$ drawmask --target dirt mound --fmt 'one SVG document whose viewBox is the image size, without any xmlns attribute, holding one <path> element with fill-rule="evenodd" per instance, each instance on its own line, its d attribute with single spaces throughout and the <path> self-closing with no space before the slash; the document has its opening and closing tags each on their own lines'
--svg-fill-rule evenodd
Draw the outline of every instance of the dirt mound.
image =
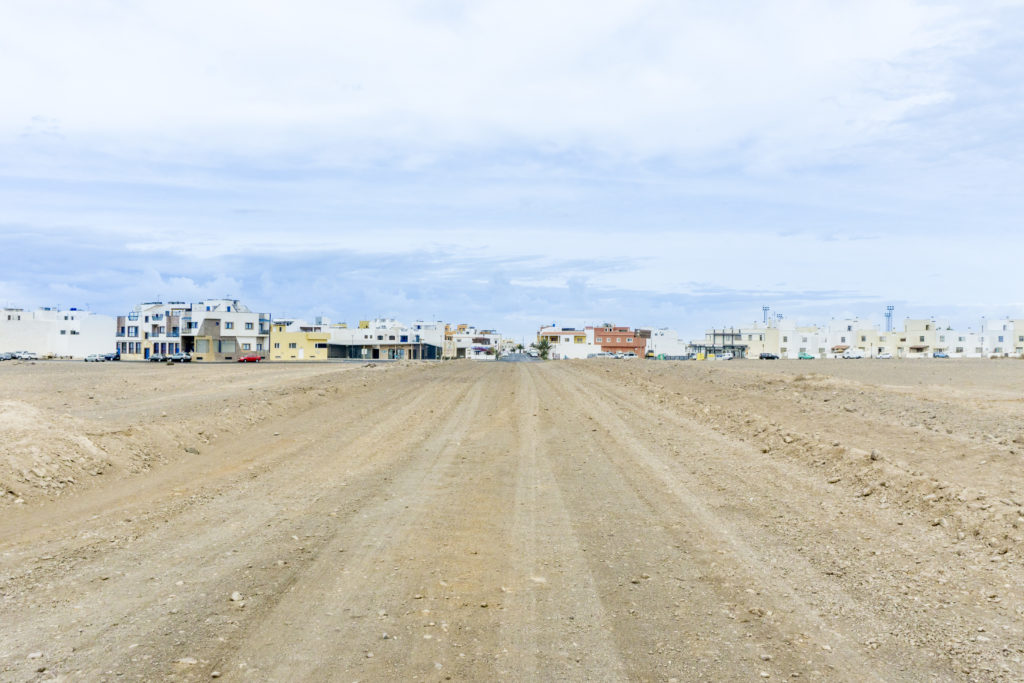
<svg viewBox="0 0 1024 683">
<path fill-rule="evenodd" d="M 0 501 L 7 503 L 19 503 L 40 493 L 52 494 L 58 493 L 84 477 L 101 474 L 111 465 L 108 454 L 87 436 L 82 421 L 68 416 L 56 416 L 22 401 L 0 401 Z"/>
</svg>

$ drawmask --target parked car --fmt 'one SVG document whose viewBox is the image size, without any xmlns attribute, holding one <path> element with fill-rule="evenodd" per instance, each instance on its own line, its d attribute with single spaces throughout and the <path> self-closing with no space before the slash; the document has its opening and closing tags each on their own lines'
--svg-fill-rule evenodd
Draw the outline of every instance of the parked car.
<svg viewBox="0 0 1024 683">
<path fill-rule="evenodd" d="M 730 352 L 726 352 L 719 355 L 715 356 L 716 360 L 730 360 L 734 359 L 734 354 Z"/>
<path fill-rule="evenodd" d="M 14 357 L 12 353 L 6 352 L 2 352 L 4 353 L 0 353 L 0 361 L 8 360 L 12 360 Z"/>
<path fill-rule="evenodd" d="M 14 357 L 20 360 L 38 360 L 39 356 L 35 352 L 27 351 L 18 351 L 20 352 L 15 352 Z"/>
<path fill-rule="evenodd" d="M 933 353 L 933 358 L 949 358 L 949 355 L 945 352 L 939 351 L 937 351 Z"/>
<path fill-rule="evenodd" d="M 778 360 L 779 356 L 773 353 L 764 352 L 766 353 L 760 353 L 759 359 L 764 360 Z"/>
<path fill-rule="evenodd" d="M 120 352 L 118 351 L 103 354 L 105 361 L 120 361 L 121 359 Z"/>
<path fill-rule="evenodd" d="M 888 352 L 882 352 L 876 356 L 876 358 L 881 359 L 892 359 L 892 354 Z"/>
<path fill-rule="evenodd" d="M 812 360 L 816 358 L 812 355 L 806 352 L 801 351 L 798 355 L 798 359 L 801 360 Z"/>
<path fill-rule="evenodd" d="M 84 362 L 104 362 L 106 359 L 104 355 L 100 354 L 91 354 L 84 357 Z"/>
<path fill-rule="evenodd" d="M 149 359 L 152 362 L 164 362 L 167 360 L 167 356 L 158 353 L 156 354 L 152 354 Z"/>
<path fill-rule="evenodd" d="M 243 363 L 255 362 L 258 363 L 262 361 L 262 357 L 258 355 L 246 355 L 238 358 L 238 362 Z"/>
<path fill-rule="evenodd" d="M 638 355 L 634 352 L 627 352 L 622 355 L 622 358 L 627 359 L 634 359 L 638 358 Z"/>
<path fill-rule="evenodd" d="M 173 362 L 180 362 L 182 363 L 191 361 L 191 354 L 184 352 L 177 352 L 167 356 L 167 359 Z"/>
<path fill-rule="evenodd" d="M 859 359 L 864 357 L 863 351 L 857 348 L 849 348 L 844 350 L 841 357 L 844 359 Z"/>
</svg>

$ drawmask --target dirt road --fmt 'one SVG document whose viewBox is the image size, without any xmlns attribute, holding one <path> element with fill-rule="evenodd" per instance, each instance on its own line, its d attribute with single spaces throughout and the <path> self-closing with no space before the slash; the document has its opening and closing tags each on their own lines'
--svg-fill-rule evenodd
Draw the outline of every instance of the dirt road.
<svg viewBox="0 0 1024 683">
<path fill-rule="evenodd" d="M 1023 362 L 959 362 L 713 363 L 589 361 L 579 362 L 353 366 L 166 367 L 40 364 L 0 367 L 0 478 L 0 597 L 0 680 L 600 680 L 1023 680 L 1024 366 Z"/>
</svg>

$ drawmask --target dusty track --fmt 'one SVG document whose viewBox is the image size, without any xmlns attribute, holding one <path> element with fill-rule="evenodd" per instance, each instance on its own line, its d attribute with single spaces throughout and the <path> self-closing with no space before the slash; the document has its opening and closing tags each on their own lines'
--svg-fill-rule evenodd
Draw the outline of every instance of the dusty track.
<svg viewBox="0 0 1024 683">
<path fill-rule="evenodd" d="M 17 482 L 27 503 L 0 506 L 0 678 L 7 680 L 198 680 L 212 677 L 254 680 L 723 680 L 1022 680 L 1021 468 L 1024 364 L 902 364 L 878 376 L 875 364 L 593 362 L 415 365 L 370 368 L 301 366 L 187 368 L 102 367 L 0 368 L 0 400 L 19 401 L 92 437 L 112 461 L 106 474 L 31 497 L 32 473 Z M 69 394 L 58 399 L 45 385 L 62 376 Z M 156 381 L 174 400 L 156 399 L 148 389 Z"/>
</svg>

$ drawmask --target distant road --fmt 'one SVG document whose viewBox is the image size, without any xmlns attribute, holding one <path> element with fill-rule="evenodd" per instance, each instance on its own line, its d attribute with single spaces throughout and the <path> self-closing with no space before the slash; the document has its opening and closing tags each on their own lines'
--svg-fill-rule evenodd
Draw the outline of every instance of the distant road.
<svg viewBox="0 0 1024 683">
<path fill-rule="evenodd" d="M 499 360 L 507 362 L 532 362 L 540 360 L 524 353 L 516 353 L 514 354 L 509 354 L 501 356 Z"/>
</svg>

